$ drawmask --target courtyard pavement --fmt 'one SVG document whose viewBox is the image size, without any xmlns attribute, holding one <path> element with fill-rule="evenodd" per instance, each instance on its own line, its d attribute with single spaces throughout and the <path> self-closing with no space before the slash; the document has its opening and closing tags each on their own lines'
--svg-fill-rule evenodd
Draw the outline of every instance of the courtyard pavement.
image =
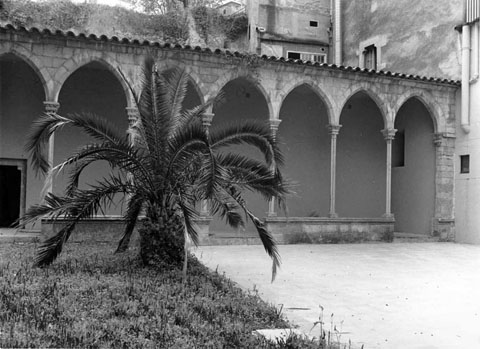
<svg viewBox="0 0 480 349">
<path fill-rule="evenodd" d="M 256 289 L 262 298 L 278 307 L 283 304 L 283 314 L 307 334 L 318 336 L 318 326 L 310 332 L 315 321 L 319 319 L 320 305 L 324 308 L 323 315 L 324 327 L 329 330 L 333 324 L 342 332 L 340 341 L 346 343 L 350 338 L 356 348 L 364 344 L 365 349 L 389 348 L 396 349 L 469 349 L 480 348 L 480 246 L 445 243 L 379 243 L 374 244 L 316 245 L 279 245 L 282 264 L 275 281 L 271 283 L 271 262 L 261 246 L 201 246 L 194 253 L 209 267 L 225 274 L 245 289 Z"/>
</svg>

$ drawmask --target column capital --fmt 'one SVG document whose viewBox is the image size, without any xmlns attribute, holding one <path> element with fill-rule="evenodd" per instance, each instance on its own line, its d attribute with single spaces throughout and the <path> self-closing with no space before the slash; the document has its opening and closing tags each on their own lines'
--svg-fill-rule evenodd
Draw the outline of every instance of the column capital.
<svg viewBox="0 0 480 349">
<path fill-rule="evenodd" d="M 342 126 L 343 125 L 335 124 L 329 124 L 325 127 L 327 128 L 330 135 L 338 135 L 340 130 Z"/>
<path fill-rule="evenodd" d="M 208 112 L 204 112 L 201 116 L 202 124 L 205 128 L 209 128 L 211 125 L 214 117 L 214 113 Z"/>
<path fill-rule="evenodd" d="M 60 106 L 61 105 L 57 102 L 51 101 L 45 101 L 43 102 L 45 109 L 46 113 L 48 114 L 52 113 L 55 114 L 58 110 Z"/>
<path fill-rule="evenodd" d="M 395 134 L 397 131 L 397 129 L 389 128 L 387 129 L 385 129 L 381 130 L 382 134 L 383 134 L 384 138 L 386 141 L 390 141 L 394 139 L 395 135 Z"/>
<path fill-rule="evenodd" d="M 129 125 L 129 127 L 132 127 L 139 117 L 139 111 L 137 107 L 126 107 L 127 114 Z"/>
<path fill-rule="evenodd" d="M 279 126 L 282 121 L 281 119 L 269 119 L 269 121 L 270 129 L 275 132 L 278 130 Z"/>
</svg>

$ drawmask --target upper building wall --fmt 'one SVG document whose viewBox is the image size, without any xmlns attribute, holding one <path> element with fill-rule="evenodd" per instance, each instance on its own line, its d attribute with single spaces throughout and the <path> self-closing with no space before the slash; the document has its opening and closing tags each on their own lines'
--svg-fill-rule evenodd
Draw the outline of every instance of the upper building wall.
<svg viewBox="0 0 480 349">
<path fill-rule="evenodd" d="M 330 25 L 330 0 L 260 0 L 259 3 L 258 25 L 266 29 L 266 33 L 279 36 L 286 39 L 318 41 L 328 44 L 329 40 L 328 33 L 328 29 Z"/>
<path fill-rule="evenodd" d="M 404 73 L 460 79 L 461 74 L 461 56 L 458 33 L 454 30 L 455 26 L 461 23 L 463 18 L 462 0 L 426 0 L 413 2 L 409 0 L 383 1 L 377 0 L 351 0 L 342 2 L 343 65 L 364 66 L 366 62 L 363 53 L 366 47 L 375 45 L 377 52 L 377 69 L 381 69 Z"/>
</svg>

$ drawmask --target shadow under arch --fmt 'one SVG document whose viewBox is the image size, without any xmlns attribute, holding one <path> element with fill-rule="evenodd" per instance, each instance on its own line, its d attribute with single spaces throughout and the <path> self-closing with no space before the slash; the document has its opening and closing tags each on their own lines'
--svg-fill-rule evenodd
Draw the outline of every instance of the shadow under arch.
<svg viewBox="0 0 480 349">
<path fill-rule="evenodd" d="M 306 80 L 307 81 L 302 81 L 286 87 L 282 92 L 279 99 L 280 101 L 280 110 L 285 100 L 290 94 L 291 92 L 300 87 L 304 86 L 311 90 L 324 104 L 326 108 L 327 116 L 329 124 L 334 124 L 336 123 L 334 111 L 332 104 L 330 99 L 324 91 L 320 88 L 317 85 L 314 81 Z"/>
<path fill-rule="evenodd" d="M 398 100 L 394 107 L 394 113 L 395 111 L 393 123 L 395 124 L 396 119 L 401 108 L 409 101 L 413 99 L 418 100 L 425 108 L 428 112 L 431 118 L 433 125 L 433 132 L 435 133 L 439 132 L 440 127 L 439 122 L 441 113 L 437 105 L 432 102 L 433 97 L 426 95 L 424 91 L 413 91 L 399 99 Z"/>
<path fill-rule="evenodd" d="M 345 100 L 341 106 L 340 113 L 342 113 L 345 108 L 350 100 L 357 95 L 362 94 L 366 95 L 373 101 L 380 112 L 383 122 L 383 128 L 387 128 L 392 124 L 388 118 L 388 113 L 387 108 L 385 104 L 381 99 L 378 94 L 374 92 L 370 89 L 363 87 L 359 87 L 352 91 L 352 92 Z"/>
<path fill-rule="evenodd" d="M 49 90 L 47 84 L 49 77 L 44 76 L 36 64 L 26 56 L 20 53 L 16 49 L 11 51 L 0 54 L 0 61 L 5 60 L 17 59 L 28 65 L 39 79 L 42 85 L 45 99 L 49 99 Z"/>
<path fill-rule="evenodd" d="M 278 140 L 285 157 L 285 165 L 282 170 L 284 175 L 295 183 L 295 195 L 288 197 L 289 215 L 295 217 L 327 217 L 329 212 L 330 196 L 330 136 L 326 125 L 330 124 L 328 106 L 319 94 L 308 83 L 302 83 L 291 89 L 282 101 L 279 113 L 280 123 L 278 133 Z"/>
<path fill-rule="evenodd" d="M 218 79 L 215 83 L 211 88 L 212 93 L 205 95 L 205 98 L 213 98 L 217 96 L 224 91 L 227 86 L 232 83 L 236 81 L 243 81 L 247 82 L 257 90 L 265 101 L 268 111 L 268 115 L 267 119 L 270 119 L 274 117 L 273 112 L 272 104 L 270 96 L 267 91 L 258 80 L 254 79 L 251 75 L 245 74 L 239 74 L 237 71 L 237 74 L 227 75 L 222 76 L 219 80 Z"/>
<path fill-rule="evenodd" d="M 392 146 L 392 212 L 395 217 L 395 231 L 413 234 L 421 234 L 428 235 L 432 233 L 432 220 L 435 214 L 435 193 L 436 151 L 433 139 L 433 135 L 435 131 L 435 124 L 431 112 L 422 100 L 415 95 L 403 101 L 403 103 L 396 113 L 394 126 L 397 130 Z"/>
<path fill-rule="evenodd" d="M 385 213 L 386 181 L 386 143 L 382 131 L 386 126 L 385 114 L 368 92 L 362 89 L 353 94 L 347 99 L 342 108 L 339 121 L 342 126 L 337 139 L 336 198 L 336 211 L 340 216 L 347 217 L 367 218 L 380 217 Z"/>
<path fill-rule="evenodd" d="M 53 94 L 55 101 L 57 101 L 60 93 L 67 79 L 80 69 L 94 65 L 98 68 L 106 70 L 112 74 L 118 82 L 122 88 L 126 100 L 127 106 L 135 106 L 134 97 L 131 89 L 134 85 L 133 83 L 125 80 L 127 79 L 126 75 L 119 71 L 120 67 L 115 68 L 115 62 L 111 62 L 101 57 L 88 57 L 78 62 L 72 59 L 71 60 L 76 68 L 66 72 L 61 72 L 54 77 L 58 83 L 57 87 Z M 64 64 L 68 66 L 68 62 Z"/>
<path fill-rule="evenodd" d="M 58 113 L 65 116 L 76 114 L 81 116 L 88 115 L 95 115 L 106 121 L 111 129 L 121 138 L 127 139 L 128 117 L 126 108 L 128 104 L 124 88 L 117 76 L 107 69 L 103 63 L 94 60 L 89 63 L 83 65 L 70 74 L 64 82 L 58 94 L 58 101 L 60 105 Z M 67 125 L 60 130 L 55 132 L 54 153 L 54 165 L 57 165 L 78 149 L 93 142 L 102 142 L 102 140 L 94 139 L 78 128 Z M 108 176 L 112 170 L 108 163 L 104 161 L 100 161 L 87 167 L 80 178 L 80 188 L 87 188 L 91 185 Z M 68 173 L 62 173 L 54 179 L 53 188 L 54 193 L 64 193 L 68 180 Z M 120 214 L 123 207 L 113 205 L 104 211 L 106 215 Z"/>
<path fill-rule="evenodd" d="M 220 100 L 216 100 L 213 106 L 213 118 L 211 128 L 212 134 L 218 128 L 240 123 L 246 120 L 255 120 L 262 123 L 267 124 L 269 119 L 269 111 L 267 102 L 261 90 L 249 80 L 243 77 L 239 77 L 230 81 L 222 87 L 223 98 Z M 257 193 L 246 192 L 244 196 L 248 206 L 257 216 L 263 217 L 268 208 L 268 202 Z M 263 154 L 254 146 L 244 144 L 230 145 L 225 151 L 247 156 L 263 162 L 264 158 Z M 218 217 L 214 217 L 210 226 L 210 231 L 219 234 L 234 234 L 233 229 L 226 225 L 226 223 Z M 247 223 L 246 230 L 248 234 L 257 235 L 256 230 L 252 223 Z"/>
</svg>

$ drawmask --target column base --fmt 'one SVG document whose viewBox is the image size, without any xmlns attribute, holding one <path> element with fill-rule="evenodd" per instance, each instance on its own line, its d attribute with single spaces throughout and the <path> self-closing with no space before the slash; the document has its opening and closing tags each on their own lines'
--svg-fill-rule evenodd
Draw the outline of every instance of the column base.
<svg viewBox="0 0 480 349">
<path fill-rule="evenodd" d="M 394 219 L 394 214 L 392 213 L 386 213 L 382 215 L 382 218 Z"/>
<path fill-rule="evenodd" d="M 330 218 L 338 218 L 338 214 L 336 213 L 329 213 L 328 216 Z"/>
</svg>

